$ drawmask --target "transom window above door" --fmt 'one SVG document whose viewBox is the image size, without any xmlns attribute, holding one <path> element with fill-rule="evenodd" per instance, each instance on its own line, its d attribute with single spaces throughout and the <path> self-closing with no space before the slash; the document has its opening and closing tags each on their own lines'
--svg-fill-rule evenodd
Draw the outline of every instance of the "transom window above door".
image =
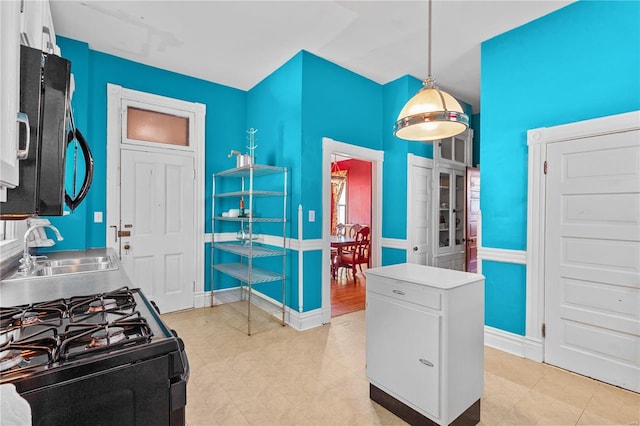
<svg viewBox="0 0 640 426">
<path fill-rule="evenodd" d="M 123 116 L 123 134 L 122 143 L 136 145 L 157 146 L 161 144 L 166 148 L 192 151 L 193 149 L 190 139 L 194 124 L 194 117 L 187 111 L 184 116 L 176 114 L 175 110 L 169 111 L 155 105 L 147 105 L 143 103 L 123 100 L 125 112 Z"/>
</svg>

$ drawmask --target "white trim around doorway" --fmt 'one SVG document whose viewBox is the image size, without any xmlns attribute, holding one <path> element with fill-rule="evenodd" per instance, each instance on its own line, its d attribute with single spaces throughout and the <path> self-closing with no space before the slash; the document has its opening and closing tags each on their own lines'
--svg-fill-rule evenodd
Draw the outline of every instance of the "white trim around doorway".
<svg viewBox="0 0 640 426">
<path fill-rule="evenodd" d="M 202 306 L 205 280 L 204 274 L 205 250 L 204 202 L 205 198 L 204 189 L 205 154 L 205 125 L 206 105 L 198 103 L 179 100 L 124 88 L 118 85 L 107 84 L 107 176 L 106 193 L 107 203 L 105 215 L 106 231 L 106 246 L 114 248 L 117 253 L 119 248 L 114 245 L 114 231 L 113 226 L 120 226 L 120 202 L 119 198 L 120 174 L 120 143 L 122 124 L 122 114 L 121 107 L 123 99 L 142 102 L 168 108 L 179 109 L 192 112 L 194 116 L 194 134 L 193 149 L 195 169 L 195 195 L 194 200 L 195 230 L 195 286 L 193 293 L 195 307 Z"/>
<path fill-rule="evenodd" d="M 526 262 L 527 266 L 526 277 L 526 339 L 541 348 L 536 357 L 525 354 L 525 357 L 539 361 L 543 361 L 544 355 L 544 340 L 542 334 L 542 325 L 545 320 L 544 316 L 545 310 L 544 300 L 545 288 L 545 244 L 546 224 L 545 220 L 546 206 L 546 181 L 544 171 L 544 164 L 547 159 L 547 145 L 552 143 L 613 133 L 640 129 L 640 110 L 627 113 L 599 118 L 546 128 L 530 129 L 527 134 L 528 156 L 527 239 Z"/>
<path fill-rule="evenodd" d="M 372 162 L 372 172 L 371 189 L 372 193 L 371 206 L 371 233 L 372 237 L 371 244 L 371 266 L 375 267 L 381 265 L 382 203 L 382 181 L 384 152 L 333 140 L 325 137 L 322 141 L 322 251 L 322 323 L 329 323 L 331 319 L 331 281 L 329 265 L 330 261 L 330 227 L 331 207 L 330 194 L 331 160 L 333 154 L 339 154 Z"/>
</svg>

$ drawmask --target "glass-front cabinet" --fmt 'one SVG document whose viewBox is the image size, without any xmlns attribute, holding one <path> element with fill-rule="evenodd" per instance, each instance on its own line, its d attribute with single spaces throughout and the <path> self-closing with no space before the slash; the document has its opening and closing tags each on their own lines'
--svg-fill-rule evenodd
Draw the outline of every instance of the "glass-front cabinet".
<svg viewBox="0 0 640 426">
<path fill-rule="evenodd" d="M 472 138 L 473 132 L 471 129 L 467 129 L 466 131 L 458 135 L 448 138 L 440 140 L 437 144 L 438 159 L 459 164 L 471 165 L 472 161 Z"/>
<path fill-rule="evenodd" d="M 439 169 L 438 203 L 439 221 L 437 231 L 438 233 L 437 244 L 437 254 L 449 254 L 453 253 L 464 252 L 465 242 L 465 174 L 464 170 L 451 169 Z"/>
<path fill-rule="evenodd" d="M 437 179 L 438 185 L 434 194 L 434 216 L 435 220 L 433 262 L 434 266 L 451 269 L 464 270 L 465 266 L 465 234 L 466 230 L 465 205 L 465 171 L 467 166 L 472 164 L 472 148 L 473 129 L 468 129 L 461 134 L 434 142 L 434 156 L 435 164 L 434 175 Z"/>
</svg>

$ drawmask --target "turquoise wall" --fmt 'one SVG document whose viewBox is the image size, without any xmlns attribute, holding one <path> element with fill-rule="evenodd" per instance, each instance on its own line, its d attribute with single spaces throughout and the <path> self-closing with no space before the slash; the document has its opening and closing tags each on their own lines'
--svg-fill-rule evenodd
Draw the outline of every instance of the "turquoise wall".
<svg viewBox="0 0 640 426">
<path fill-rule="evenodd" d="M 526 278 L 526 269 L 525 265 L 486 261 L 482 262 L 482 274 L 486 276 L 485 289 L 485 324 L 490 326 L 521 335 L 525 335 L 525 311 L 521 304 L 525 297 L 525 288 L 522 284 Z"/>
<path fill-rule="evenodd" d="M 289 210 L 287 216 L 290 220 L 288 227 L 288 235 L 297 239 L 298 224 L 297 219 L 297 207 L 300 203 L 301 170 L 300 166 L 302 159 L 299 147 L 302 133 L 302 116 L 301 112 L 302 92 L 302 56 L 300 52 L 250 90 L 247 95 L 247 115 L 246 119 L 247 127 L 259 129 L 256 135 L 256 162 L 260 164 L 274 165 L 288 168 L 288 174 Z M 239 150 L 248 144 L 238 145 Z"/>
<path fill-rule="evenodd" d="M 231 167 L 236 163 L 227 157 L 230 150 L 246 151 L 248 127 L 258 128 L 256 158 L 258 163 L 285 166 L 289 171 L 288 237 L 298 237 L 297 206 L 303 204 L 305 221 L 303 227 L 304 239 L 322 239 L 322 137 L 328 137 L 343 142 L 385 152 L 383 176 L 383 238 L 406 238 L 406 178 L 408 153 L 431 158 L 433 154 L 432 145 L 405 141 L 393 137 L 393 125 L 401 108 L 422 86 L 419 80 L 406 76 L 388 84 L 381 85 L 305 51 L 301 51 L 253 88 L 247 92 L 144 65 L 91 50 L 86 43 L 60 37 L 59 42 L 64 56 L 71 60 L 77 86 L 73 104 L 77 125 L 88 140 L 95 158 L 95 173 L 93 185 L 85 202 L 71 215 L 51 219 L 66 237 L 65 241 L 55 246 L 56 250 L 80 249 L 105 246 L 107 223 L 93 224 L 93 211 L 106 211 L 106 164 L 107 82 L 126 88 L 206 105 L 205 164 L 205 230 L 211 233 L 211 174 Z M 321 250 L 304 252 L 305 270 L 304 311 L 321 307 Z M 297 253 L 290 253 L 287 260 L 289 306 L 297 309 Z M 405 250 L 383 249 L 382 264 L 404 262 Z M 219 289 L 236 286 L 238 281 L 216 274 L 214 288 Z M 210 244 L 206 244 L 206 276 L 205 290 L 210 290 Z M 267 285 L 264 291 L 271 297 L 278 298 L 278 289 Z M 231 227 L 226 224 L 216 228 L 214 232 L 231 232 Z M 308 222 L 308 210 L 316 210 L 316 222 Z M 264 228 L 259 232 L 276 235 L 280 231 Z M 257 208 L 268 208 L 269 200 Z"/>
<path fill-rule="evenodd" d="M 640 2 L 579 1 L 537 20 L 484 42 L 481 47 L 481 114 L 482 142 L 480 146 L 481 176 L 482 244 L 486 247 L 519 250 L 526 250 L 527 178 L 527 153 L 526 134 L 529 129 L 552 126 L 640 109 Z M 482 270 L 486 277 L 486 286 L 493 291 L 487 294 L 486 316 L 496 327 L 523 334 L 521 315 L 526 311 L 524 273 L 511 273 L 512 265 L 483 262 Z"/>
<path fill-rule="evenodd" d="M 225 156 L 228 151 L 244 145 L 245 141 L 246 92 L 217 84 L 137 63 L 91 50 L 86 43 L 60 37 L 57 40 L 64 57 L 71 61 L 76 83 L 76 91 L 72 103 L 76 124 L 89 143 L 95 160 L 95 172 L 92 186 L 86 199 L 73 214 L 49 219 L 59 228 L 65 239 L 53 248 L 57 250 L 65 250 L 104 247 L 106 243 L 106 223 L 93 223 L 93 211 L 106 212 L 106 135 L 107 113 L 107 83 L 117 84 L 125 88 L 151 93 L 206 105 L 205 164 L 206 176 L 211 176 L 213 171 L 229 167 L 232 161 Z M 206 231 L 210 233 L 211 178 L 205 178 L 206 217 L 205 222 Z M 208 273 L 206 289 L 210 289 Z"/>
<path fill-rule="evenodd" d="M 337 141 L 377 150 L 382 150 L 382 141 L 381 137 L 383 92 L 379 84 L 307 52 L 303 52 L 303 65 L 302 132 L 301 148 L 304 170 L 301 189 L 302 193 L 301 201 L 305 210 L 316 210 L 316 222 L 305 221 L 304 228 L 305 239 L 320 238 L 322 237 L 322 173 L 322 138 L 327 137 Z"/>
</svg>

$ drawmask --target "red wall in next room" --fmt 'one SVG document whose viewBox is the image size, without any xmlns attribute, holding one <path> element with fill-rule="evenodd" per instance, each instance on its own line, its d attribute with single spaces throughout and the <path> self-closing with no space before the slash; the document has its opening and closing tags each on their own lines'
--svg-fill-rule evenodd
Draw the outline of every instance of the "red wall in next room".
<svg viewBox="0 0 640 426">
<path fill-rule="evenodd" d="M 371 225 L 371 162 L 354 159 L 339 162 L 339 166 L 341 170 L 348 170 L 347 179 L 347 223 L 352 224 L 362 224 Z"/>
</svg>

